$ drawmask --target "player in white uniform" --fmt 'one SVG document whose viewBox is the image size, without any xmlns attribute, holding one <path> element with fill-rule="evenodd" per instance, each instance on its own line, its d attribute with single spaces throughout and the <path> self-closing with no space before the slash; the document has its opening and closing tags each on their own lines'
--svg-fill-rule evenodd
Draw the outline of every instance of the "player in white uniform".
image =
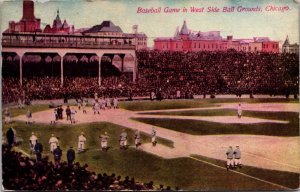
<svg viewBox="0 0 300 192">
<path fill-rule="evenodd" d="M 31 124 L 32 122 L 32 114 L 30 110 L 28 110 L 26 115 L 27 119 L 26 124 Z"/>
<path fill-rule="evenodd" d="M 242 114 L 242 108 L 240 103 L 237 108 L 237 112 L 238 118 L 241 118 Z"/>
<path fill-rule="evenodd" d="M 152 139 L 151 138 L 152 142 L 152 145 L 155 146 L 156 146 L 157 141 L 156 140 L 156 131 L 153 127 L 152 129 L 151 135 Z"/>
<path fill-rule="evenodd" d="M 113 100 L 113 105 L 114 109 L 117 109 L 118 107 L 118 100 L 119 99 L 115 98 Z"/>
<path fill-rule="evenodd" d="M 106 106 L 106 102 L 105 98 L 101 98 L 100 103 L 102 111 L 103 110 L 105 110 Z"/>
<path fill-rule="evenodd" d="M 52 134 L 50 140 L 49 138 L 50 150 L 52 154 L 54 150 L 55 149 L 56 149 L 58 145 L 58 139 L 53 135 L 55 134 Z"/>
<path fill-rule="evenodd" d="M 135 132 L 135 144 L 137 149 L 140 144 L 141 146 L 141 139 L 140 132 L 141 131 L 137 130 Z"/>
<path fill-rule="evenodd" d="M 20 97 L 18 100 L 18 107 L 19 109 L 23 109 L 24 107 L 23 103 Z"/>
<path fill-rule="evenodd" d="M 54 108 L 54 114 L 53 112 L 54 116 L 53 117 L 53 122 L 52 120 L 50 124 L 55 124 L 58 119 L 58 117 L 57 108 Z"/>
<path fill-rule="evenodd" d="M 236 148 L 233 153 L 234 155 L 234 167 L 238 167 L 241 168 L 242 167 L 241 158 L 241 152 L 239 146 L 236 146 Z"/>
<path fill-rule="evenodd" d="M 99 114 L 100 116 L 100 106 L 99 102 L 96 101 L 93 108 L 94 108 L 94 115 Z"/>
<path fill-rule="evenodd" d="M 9 124 L 10 122 L 10 113 L 8 109 L 9 108 L 5 108 L 5 113 L 4 111 L 5 119 L 5 124 Z"/>
<path fill-rule="evenodd" d="M 111 109 L 111 100 L 112 99 L 108 98 L 106 100 L 106 105 L 108 109 Z"/>
<path fill-rule="evenodd" d="M 37 138 L 38 139 L 35 135 L 33 131 L 32 134 L 30 138 L 29 137 L 30 147 L 31 153 L 34 153 L 35 151 L 35 146 L 37 142 Z"/>
<path fill-rule="evenodd" d="M 101 145 L 102 151 L 107 151 L 109 149 L 108 144 L 109 137 L 106 131 L 105 134 L 100 136 L 101 141 Z"/>
<path fill-rule="evenodd" d="M 75 125 L 75 114 L 78 112 L 73 109 L 71 109 L 71 124 L 74 123 Z"/>
<path fill-rule="evenodd" d="M 123 129 L 121 134 L 120 137 L 120 149 L 127 149 L 127 134 L 125 130 L 126 129 Z"/>
<path fill-rule="evenodd" d="M 233 167 L 233 151 L 232 146 L 229 146 L 229 147 L 226 153 L 227 157 L 227 170 L 230 170 L 228 169 Z"/>
<path fill-rule="evenodd" d="M 77 101 L 78 110 L 80 110 L 82 105 L 82 100 L 79 98 Z"/>
<path fill-rule="evenodd" d="M 79 153 L 85 150 L 85 147 L 86 137 L 85 137 L 83 132 L 81 132 L 81 134 L 78 138 L 78 153 Z"/>
<path fill-rule="evenodd" d="M 85 100 L 83 100 L 82 109 L 83 107 L 83 113 L 86 114 L 88 112 L 86 111 L 87 101 Z"/>
</svg>

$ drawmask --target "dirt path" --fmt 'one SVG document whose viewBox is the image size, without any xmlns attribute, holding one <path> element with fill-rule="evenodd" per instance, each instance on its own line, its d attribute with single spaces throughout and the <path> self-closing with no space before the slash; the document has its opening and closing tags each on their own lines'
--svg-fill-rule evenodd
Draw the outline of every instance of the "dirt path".
<svg viewBox="0 0 300 192">
<path fill-rule="evenodd" d="M 134 115 L 133 118 L 147 118 L 166 119 L 178 119 L 193 120 L 197 120 L 213 122 L 219 123 L 232 124 L 246 124 L 265 123 L 274 123 L 287 124 L 288 122 L 289 121 L 271 120 L 263 119 L 259 118 L 247 117 L 238 118 L 237 116 L 184 116 L 164 115 Z"/>
<path fill-rule="evenodd" d="M 144 144 L 141 149 L 147 152 L 166 158 L 170 158 L 185 157 L 193 154 L 197 154 L 208 157 L 223 160 L 225 160 L 225 153 L 229 145 L 235 146 L 239 145 L 242 152 L 242 161 L 244 165 L 276 170 L 296 172 L 300 172 L 300 154 L 299 150 L 300 142 L 300 137 L 282 137 L 264 136 L 242 135 L 225 135 L 203 136 L 195 136 L 167 129 L 150 125 L 129 119 L 133 117 L 141 116 L 138 112 L 134 112 L 121 109 L 101 111 L 101 115 L 93 115 L 91 108 L 88 108 L 88 114 L 84 114 L 80 110 L 76 115 L 77 123 L 102 122 L 106 121 L 133 129 L 138 129 L 143 132 L 150 134 L 153 127 L 155 127 L 157 131 L 158 136 L 164 138 L 168 139 L 174 142 L 174 148 L 170 148 L 162 145 L 158 145 L 154 148 L 149 144 Z M 53 119 L 53 109 L 36 113 L 33 114 L 33 121 L 40 123 L 50 123 L 51 119 Z M 222 117 L 207 117 L 206 121 L 231 122 L 242 123 L 237 117 L 229 116 L 224 116 Z M 266 121 L 271 122 L 271 120 L 256 118 L 248 118 L 242 117 L 243 122 L 254 123 L 261 121 L 266 122 Z M 274 111 L 274 104 L 270 105 L 270 109 L 266 108 L 266 106 L 258 104 L 256 108 L 254 104 L 248 104 L 251 105 L 253 110 L 264 106 L 264 110 L 270 110 Z M 290 111 L 295 111 L 294 106 L 281 107 L 286 104 L 281 104 L 277 106 Z M 13 118 L 16 120 L 26 121 L 26 117 L 24 115 Z M 64 119 L 58 123 L 65 124 L 71 124 Z M 237 104 L 226 104 L 225 107 L 235 107 Z M 177 116 L 172 116 L 172 118 L 178 118 L 187 119 L 187 117 Z M 285 123 L 287 122 L 273 121 L 275 123 Z M 149 115 L 142 115 L 145 117 L 149 117 Z M 155 118 L 159 118 L 159 116 L 155 116 Z"/>
</svg>

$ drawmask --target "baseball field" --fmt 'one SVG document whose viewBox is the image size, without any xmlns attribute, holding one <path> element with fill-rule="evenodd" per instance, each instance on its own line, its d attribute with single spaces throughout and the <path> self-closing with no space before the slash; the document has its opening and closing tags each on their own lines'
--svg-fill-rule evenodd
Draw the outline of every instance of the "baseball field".
<svg viewBox="0 0 300 192">
<path fill-rule="evenodd" d="M 49 125 L 53 118 L 53 109 L 49 109 L 47 103 L 28 106 L 24 109 L 10 108 L 12 123 L 8 125 L 3 123 L 3 141 L 8 127 L 13 127 L 16 131 L 18 139 L 23 141 L 14 149 L 21 151 L 26 155 L 35 156 L 30 154 L 29 139 L 31 132 L 35 132 L 39 140 L 44 146 L 43 156 L 47 155 L 53 160 L 48 141 L 52 133 L 59 138 L 59 144 L 63 151 L 63 160 L 66 160 L 66 152 L 70 146 L 77 148 L 78 137 L 83 131 L 87 139 L 85 152 L 76 155 L 76 160 L 82 164 L 89 164 L 89 170 L 97 172 L 124 176 L 134 177 L 136 181 L 145 182 L 153 181 L 155 185 L 161 184 L 175 188 L 194 190 L 275 190 L 299 189 L 300 158 L 299 121 L 299 101 L 294 99 L 273 98 L 265 99 L 245 99 L 241 98 L 227 99 L 217 99 L 172 100 L 154 101 L 142 101 L 120 102 L 120 108 L 101 111 L 101 115 L 94 115 L 91 107 L 87 107 L 87 114 L 85 114 L 74 105 L 73 108 L 77 110 L 75 118 L 77 123 L 72 124 L 64 118 L 54 125 Z M 227 171 L 225 165 L 227 147 L 237 145 L 241 148 L 243 168 Z M 129 150 L 119 150 L 118 138 L 123 128 L 127 130 L 129 145 Z M 108 152 L 101 152 L 99 136 L 107 131 L 110 137 L 109 144 L 110 148 Z M 134 129 L 142 131 L 142 145 L 138 150 L 134 146 Z M 153 127 L 157 130 L 158 144 L 153 148 L 150 134 Z M 29 108 L 33 113 L 33 124 L 26 124 L 26 113 Z M 242 106 L 242 118 L 237 117 L 237 107 L 240 102 Z"/>
</svg>

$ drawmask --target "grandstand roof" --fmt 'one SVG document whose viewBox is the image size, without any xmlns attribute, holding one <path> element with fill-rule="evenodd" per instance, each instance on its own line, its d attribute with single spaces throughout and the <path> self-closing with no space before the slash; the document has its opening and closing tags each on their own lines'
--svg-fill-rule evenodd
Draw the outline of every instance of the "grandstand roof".
<svg viewBox="0 0 300 192">
<path fill-rule="evenodd" d="M 119 26 L 114 25 L 114 23 L 108 20 L 109 21 L 103 21 L 100 25 L 96 25 L 85 31 L 83 32 L 87 33 L 91 33 L 104 32 L 123 32 Z"/>
</svg>

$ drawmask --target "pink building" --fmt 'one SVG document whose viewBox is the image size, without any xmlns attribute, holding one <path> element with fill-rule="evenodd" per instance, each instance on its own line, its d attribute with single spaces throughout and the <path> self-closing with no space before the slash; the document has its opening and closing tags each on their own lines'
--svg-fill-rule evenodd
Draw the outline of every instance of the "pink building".
<svg viewBox="0 0 300 192">
<path fill-rule="evenodd" d="M 253 52 L 272 52 L 279 53 L 279 42 L 275 41 L 271 41 L 268 37 L 255 37 L 252 39 L 235 39 L 231 36 L 229 36 L 225 39 L 220 35 L 220 31 L 213 31 L 203 32 L 199 31 L 195 32 L 191 32 L 187 27 L 186 21 L 184 21 L 183 25 L 180 32 L 177 27 L 174 37 L 162 38 L 158 38 L 154 39 L 154 49 L 158 50 L 167 51 L 225 51 L 229 49 L 233 49 L 238 51 Z"/>
<path fill-rule="evenodd" d="M 62 22 L 59 16 L 59 11 L 58 9 L 56 19 L 53 20 L 53 23 L 52 28 L 49 24 L 47 25 L 46 26 L 43 32 L 46 33 L 74 33 L 74 26 L 69 26 L 69 25 L 65 19 L 64 22 Z"/>
</svg>

